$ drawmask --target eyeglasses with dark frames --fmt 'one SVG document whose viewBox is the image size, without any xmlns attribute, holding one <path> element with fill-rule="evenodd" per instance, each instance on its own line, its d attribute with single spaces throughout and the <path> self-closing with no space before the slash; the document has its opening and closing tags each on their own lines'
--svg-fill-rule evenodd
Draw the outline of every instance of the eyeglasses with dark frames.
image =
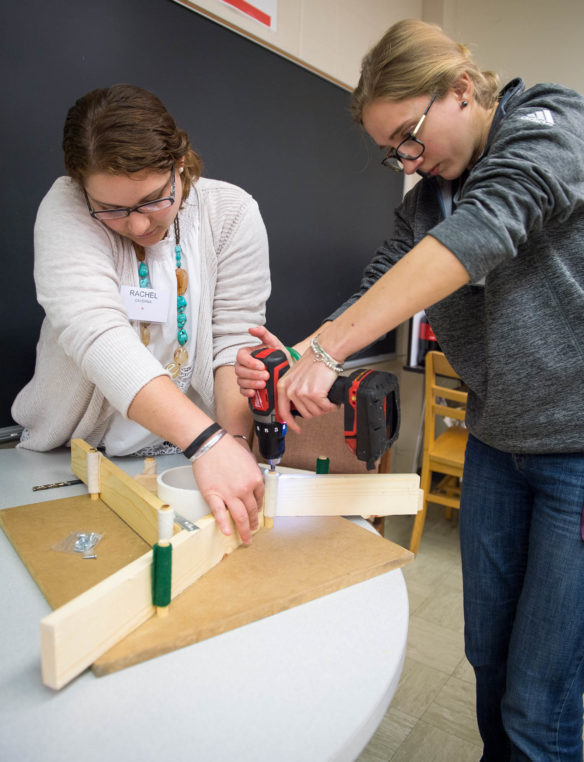
<svg viewBox="0 0 584 762">
<path fill-rule="evenodd" d="M 396 148 L 390 148 L 385 155 L 381 162 L 383 166 L 387 167 L 397 172 L 404 171 L 403 160 L 415 160 L 422 156 L 425 150 L 425 145 L 421 141 L 417 139 L 417 135 L 422 126 L 431 107 L 437 96 L 438 95 L 434 95 L 415 127 Z"/>
<path fill-rule="evenodd" d="M 173 164 L 171 171 L 171 186 L 170 195 L 165 197 L 142 203 L 132 208 L 116 208 L 104 210 L 94 210 L 91 206 L 87 193 L 84 188 L 85 199 L 91 216 L 96 219 L 101 220 L 112 220 L 121 219 L 127 217 L 133 212 L 137 212 L 142 214 L 146 214 L 161 211 L 170 207 L 174 204 L 175 198 L 175 169 Z"/>
</svg>

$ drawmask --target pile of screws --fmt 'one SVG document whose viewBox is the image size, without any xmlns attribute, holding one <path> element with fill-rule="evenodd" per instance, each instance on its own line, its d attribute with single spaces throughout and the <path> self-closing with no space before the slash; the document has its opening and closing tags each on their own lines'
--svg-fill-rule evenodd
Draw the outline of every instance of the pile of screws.
<svg viewBox="0 0 584 762">
<path fill-rule="evenodd" d="M 97 554 L 90 554 L 101 538 L 101 535 L 94 532 L 78 532 L 75 537 L 74 552 L 83 553 L 83 559 L 97 559 Z"/>
</svg>

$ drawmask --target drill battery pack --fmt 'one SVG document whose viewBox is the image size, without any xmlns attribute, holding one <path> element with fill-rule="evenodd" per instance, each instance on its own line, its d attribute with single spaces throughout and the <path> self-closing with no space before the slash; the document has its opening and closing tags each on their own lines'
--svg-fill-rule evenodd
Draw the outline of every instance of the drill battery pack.
<svg viewBox="0 0 584 762">
<path fill-rule="evenodd" d="M 346 443 L 359 460 L 366 462 L 368 470 L 374 469 L 376 462 L 399 436 L 400 422 L 399 384 L 396 376 L 390 373 L 364 369 L 358 369 L 348 376 L 337 378 L 327 397 L 334 403 L 344 405 L 344 426 Z"/>
</svg>

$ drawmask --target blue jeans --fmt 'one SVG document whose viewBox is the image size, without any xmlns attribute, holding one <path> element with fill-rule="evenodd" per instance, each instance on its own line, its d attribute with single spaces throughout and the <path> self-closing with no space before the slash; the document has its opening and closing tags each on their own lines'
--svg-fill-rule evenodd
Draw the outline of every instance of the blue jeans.
<svg viewBox="0 0 584 762">
<path fill-rule="evenodd" d="M 584 501 L 584 454 L 512 455 L 492 448 L 469 436 L 462 485 L 460 524 L 464 598 L 466 654 L 475 671 L 477 687 L 477 718 L 484 745 L 483 762 L 530 761 L 582 762 L 582 726 L 584 679 L 584 547 L 581 524 Z"/>
</svg>

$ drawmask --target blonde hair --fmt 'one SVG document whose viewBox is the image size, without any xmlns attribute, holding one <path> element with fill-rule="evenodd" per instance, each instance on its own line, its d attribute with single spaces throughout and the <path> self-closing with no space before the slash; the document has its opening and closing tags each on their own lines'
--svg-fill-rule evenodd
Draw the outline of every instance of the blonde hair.
<svg viewBox="0 0 584 762">
<path fill-rule="evenodd" d="M 398 101 L 423 95 L 435 95 L 439 98 L 444 97 L 462 75 L 466 73 L 474 85 L 473 97 L 481 106 L 488 109 L 495 105 L 500 87 L 499 76 L 491 71 L 481 71 L 472 58 L 468 48 L 450 39 L 439 26 L 414 19 L 407 19 L 395 23 L 363 59 L 360 80 L 352 95 L 351 114 L 357 123 L 362 123 L 363 109 L 377 99 Z"/>
<path fill-rule="evenodd" d="M 98 172 L 129 175 L 145 169 L 163 173 L 180 163 L 183 168 L 183 200 L 187 197 L 192 183 L 198 179 L 202 170 L 202 160 L 192 148 L 187 133 L 179 128 L 158 97 L 150 92 L 129 84 L 118 84 L 108 88 L 94 90 L 77 100 L 68 112 L 64 127 L 63 146 L 66 170 L 71 177 L 82 185 L 88 175 Z"/>
</svg>

